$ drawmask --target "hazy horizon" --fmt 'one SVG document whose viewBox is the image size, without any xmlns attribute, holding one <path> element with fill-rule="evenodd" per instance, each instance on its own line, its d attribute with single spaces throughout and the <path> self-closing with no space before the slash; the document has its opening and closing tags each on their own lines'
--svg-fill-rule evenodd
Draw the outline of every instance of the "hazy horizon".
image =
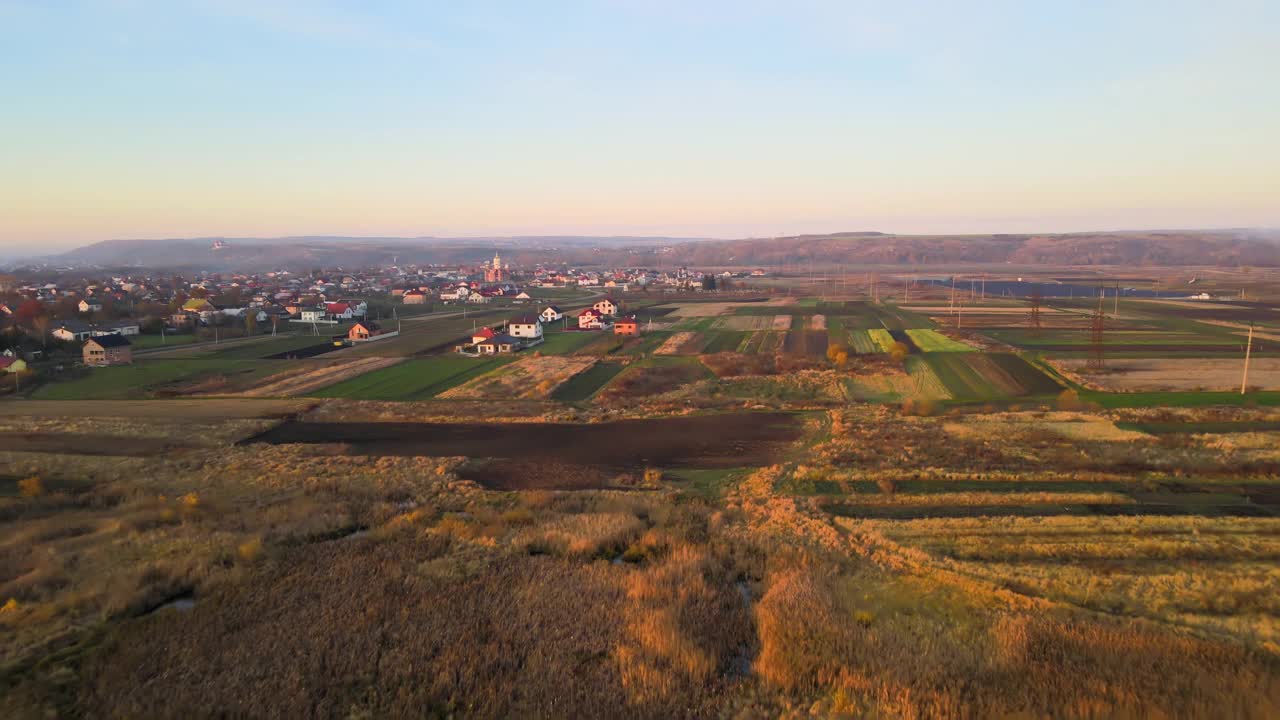
<svg viewBox="0 0 1280 720">
<path fill-rule="evenodd" d="M 375 9 L 289 2 L 0 2 L 0 77 L 10 92 L 0 131 L 14 140 L 0 184 L 0 253 L 62 250 L 107 239 L 158 237 L 625 235 L 736 238 L 867 230 L 904 234 L 1066 232 L 1124 229 L 1280 227 L 1279 97 L 1269 76 L 1280 56 L 1270 34 L 1280 17 L 1274 2 L 1136 4 L 1046 8 L 1004 4 L 765 3 L 586 2 L 569 5 L 423 8 L 393 1 Z"/>
</svg>

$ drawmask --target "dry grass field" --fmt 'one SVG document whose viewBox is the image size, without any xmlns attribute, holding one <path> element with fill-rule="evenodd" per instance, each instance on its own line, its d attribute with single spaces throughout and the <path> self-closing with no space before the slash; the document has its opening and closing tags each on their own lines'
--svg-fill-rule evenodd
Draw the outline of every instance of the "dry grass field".
<svg viewBox="0 0 1280 720">
<path fill-rule="evenodd" d="M 932 407 L 948 391 L 924 355 L 857 357 L 839 369 L 823 358 L 723 353 L 702 358 L 648 358 L 628 364 L 598 399 L 575 406 L 518 396 L 537 379 L 569 377 L 594 359 L 530 356 L 461 387 L 481 394 L 414 402 L 223 399 L 0 404 L 0 717 L 310 716 L 315 717 L 862 717 L 889 718 L 1084 717 L 1272 718 L 1280 714 L 1280 414 L 1266 409 L 1068 410 Z M 586 466 L 604 481 L 576 482 Z"/>
<path fill-rule="evenodd" d="M 530 355 L 442 393 L 439 397 L 446 399 L 475 399 L 486 398 L 545 399 L 563 383 L 596 363 L 595 359 L 588 357 L 564 356 L 542 356 Z"/>
<path fill-rule="evenodd" d="M 1107 359 L 1105 371 L 1089 373 L 1086 360 L 1065 359 L 1055 361 L 1055 365 L 1087 386 L 1103 390 L 1124 392 L 1143 391 L 1239 390 L 1242 378 L 1243 360 L 1223 358 L 1147 358 L 1141 359 Z M 1280 358 L 1253 358 L 1250 363 L 1248 383 L 1251 388 L 1267 390 L 1280 389 Z"/>
</svg>

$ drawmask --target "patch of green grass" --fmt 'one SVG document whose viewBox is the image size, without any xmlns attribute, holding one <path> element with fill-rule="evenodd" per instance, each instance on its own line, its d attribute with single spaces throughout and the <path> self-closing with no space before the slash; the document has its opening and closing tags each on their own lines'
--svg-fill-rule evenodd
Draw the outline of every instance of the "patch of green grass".
<svg viewBox="0 0 1280 720">
<path fill-rule="evenodd" d="M 565 355 L 570 354 L 598 338 L 595 333 L 564 330 L 549 332 L 544 333 L 544 342 L 535 348 L 546 355 Z"/>
<path fill-rule="evenodd" d="M 934 330 L 924 329 L 909 329 L 905 331 L 914 343 L 924 352 L 972 352 L 976 349 L 964 343 L 956 341 Z"/>
<path fill-rule="evenodd" d="M 1280 431 L 1280 421 L 1224 421 L 1180 422 L 1117 422 L 1116 426 L 1121 429 L 1137 431 L 1155 435 L 1182 434 L 1214 434 Z"/>
<path fill-rule="evenodd" d="M 974 399 L 979 400 L 993 398 L 1002 395 L 997 388 L 966 362 L 966 356 L 956 353 L 930 353 L 920 356 L 923 360 L 946 387 L 953 397 L 958 400 Z"/>
<path fill-rule="evenodd" d="M 718 469 L 677 469 L 664 472 L 665 479 L 683 493 L 704 498 L 719 498 L 750 471 L 745 468 L 722 468 Z"/>
<path fill-rule="evenodd" d="M 878 351 L 879 352 L 887 353 L 892 351 L 895 341 L 888 330 L 881 328 L 879 329 L 872 329 L 865 331 Z"/>
<path fill-rule="evenodd" d="M 555 400 L 570 402 L 582 401 L 589 398 L 605 385 L 624 368 L 623 364 L 615 362 L 606 362 L 602 361 L 596 363 L 589 368 L 575 375 L 555 389 L 551 396 Z"/>
<path fill-rule="evenodd" d="M 460 355 L 450 355 L 420 359 L 413 359 L 354 377 L 311 393 L 312 397 L 347 398 L 377 400 L 417 400 L 429 398 L 517 359 L 517 355 L 504 355 L 491 358 L 473 358 Z"/>
<path fill-rule="evenodd" d="M 177 347 L 194 343 L 197 339 L 195 335 L 190 333 L 170 333 L 163 336 L 146 334 L 133 336 L 128 338 L 134 350 L 168 347 Z"/>
<path fill-rule="evenodd" d="M 1078 390 L 1081 398 L 1105 408 L 1183 407 L 1239 406 L 1243 407 L 1260 406 L 1280 406 L 1280 391 L 1253 392 L 1243 395 L 1236 392 L 1225 391 L 1217 392 L 1137 392 L 1115 393 L 1086 390 Z"/>
</svg>

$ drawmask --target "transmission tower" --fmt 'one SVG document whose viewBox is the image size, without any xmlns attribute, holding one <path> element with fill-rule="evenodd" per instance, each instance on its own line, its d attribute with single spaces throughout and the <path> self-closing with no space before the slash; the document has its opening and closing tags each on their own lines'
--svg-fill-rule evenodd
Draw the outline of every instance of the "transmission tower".
<svg viewBox="0 0 1280 720">
<path fill-rule="evenodd" d="M 1029 297 L 1030 308 L 1029 317 L 1029 323 L 1031 332 L 1034 337 L 1039 337 L 1041 329 L 1041 316 L 1040 312 L 1042 303 L 1042 294 L 1038 287 L 1033 289 Z"/>
<path fill-rule="evenodd" d="M 1104 330 L 1105 316 L 1103 304 L 1104 294 L 1100 289 L 1097 309 L 1092 316 L 1091 327 L 1091 352 L 1088 362 L 1089 369 L 1101 369 L 1105 368 L 1104 351 Z"/>
</svg>

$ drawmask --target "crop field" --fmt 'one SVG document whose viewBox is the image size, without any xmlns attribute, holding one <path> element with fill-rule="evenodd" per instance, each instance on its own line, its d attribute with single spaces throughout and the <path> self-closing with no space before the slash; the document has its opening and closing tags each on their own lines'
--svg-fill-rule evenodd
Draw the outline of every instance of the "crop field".
<svg viewBox="0 0 1280 720">
<path fill-rule="evenodd" d="M 546 398 L 563 383 L 572 377 L 596 364 L 595 359 L 576 357 L 527 355 L 439 394 L 440 398 L 477 399 L 542 399 Z"/>
<path fill-rule="evenodd" d="M 474 328 L 504 322 L 507 318 L 520 314 L 519 310 L 508 309 L 492 310 L 471 310 L 466 317 L 428 317 L 421 319 L 407 320 L 402 323 L 400 335 L 387 340 L 361 344 L 342 352 L 353 355 L 406 356 L 446 353 L 453 350 L 453 345 L 469 338 Z"/>
<path fill-rule="evenodd" d="M 1238 390 L 1243 379 L 1243 358 L 1226 359 L 1166 357 L 1142 359 L 1109 359 L 1104 370 L 1100 372 L 1089 372 L 1086 360 L 1058 360 L 1056 365 L 1091 388 L 1117 392 L 1150 391 L 1219 391 Z M 1249 386 L 1264 390 L 1280 390 L 1280 358 L 1264 358 L 1251 359 L 1248 378 Z"/>
<path fill-rule="evenodd" d="M 557 387 L 551 394 L 551 399 L 568 402 L 577 402 L 587 400 L 623 370 L 625 366 L 618 362 L 597 361 L 587 369 L 576 374 Z"/>
<path fill-rule="evenodd" d="M 254 385 L 274 374 L 287 370 L 290 366 L 284 361 L 260 361 L 192 358 L 188 359 L 140 359 L 130 365 L 86 369 L 84 377 L 49 384 L 36 389 L 33 398 L 49 400 L 112 400 L 177 395 L 201 391 L 200 383 L 209 383 L 205 389 L 216 388 L 227 391 Z"/>
<path fill-rule="evenodd" d="M 633 363 L 617 376 L 598 393 L 597 397 L 607 402 L 649 397 L 673 391 L 693 382 L 713 377 L 711 371 L 694 357 L 669 357 L 663 358 L 656 357 L 645 361 Z"/>
<path fill-rule="evenodd" d="M 402 400 L 417 400 L 430 398 L 516 359 L 509 355 L 492 358 L 471 358 L 459 355 L 447 355 L 433 358 L 410 359 L 395 365 L 363 374 L 310 393 L 314 397 L 397 401 Z"/>
<path fill-rule="evenodd" d="M 922 329 L 909 329 L 904 332 L 922 352 L 969 352 L 976 349 L 969 345 L 952 339 L 934 330 Z"/>
<path fill-rule="evenodd" d="M 1016 355 L 1007 354 L 951 353 L 929 353 L 920 357 L 941 380 L 953 398 L 960 400 L 981 400 L 1042 394 L 1062 391 L 1060 385 Z"/>
<path fill-rule="evenodd" d="M 783 352 L 799 355 L 805 355 L 813 357 L 820 357 L 825 355 L 828 345 L 828 333 L 824 330 L 817 330 L 800 327 L 788 331 L 782 344 Z"/>
<path fill-rule="evenodd" d="M 544 342 L 537 346 L 536 350 L 547 355 L 571 354 L 597 339 L 598 333 L 586 331 L 563 330 L 544 332 Z"/>
<path fill-rule="evenodd" d="M 891 352 L 896 341 L 889 330 L 882 329 L 871 329 L 866 331 L 877 352 L 886 353 Z"/>
</svg>

